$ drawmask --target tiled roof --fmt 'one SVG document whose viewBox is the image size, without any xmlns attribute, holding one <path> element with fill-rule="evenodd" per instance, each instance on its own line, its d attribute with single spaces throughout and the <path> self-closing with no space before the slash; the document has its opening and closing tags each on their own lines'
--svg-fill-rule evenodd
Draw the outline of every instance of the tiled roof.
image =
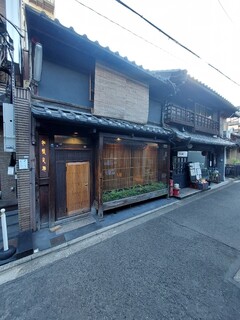
<svg viewBox="0 0 240 320">
<path fill-rule="evenodd" d="M 172 128 L 173 132 L 175 133 L 177 137 L 183 140 L 189 140 L 190 143 L 194 143 L 201 144 L 210 145 L 229 146 L 235 146 L 236 144 L 228 140 L 222 139 L 223 138 L 213 136 L 196 133 L 191 133 L 186 131 L 182 132 L 175 128 Z"/>
<path fill-rule="evenodd" d="M 207 91 L 211 94 L 214 95 L 224 103 L 229 106 L 235 109 L 237 108 L 229 101 L 220 94 L 206 84 L 199 80 L 188 74 L 187 70 L 183 69 L 174 69 L 172 70 L 158 70 L 152 71 L 152 74 L 157 77 L 158 77 L 159 75 L 160 79 L 165 78 L 167 79 L 171 77 L 172 76 L 177 76 L 181 75 L 182 77 L 186 77 L 186 79 L 188 79 L 201 87 Z"/>
<path fill-rule="evenodd" d="M 219 137 L 212 136 L 195 133 L 191 133 L 186 131 L 182 132 L 175 128 L 167 129 L 162 127 L 145 124 L 140 124 L 118 119 L 109 118 L 97 116 L 89 113 L 74 110 L 64 109 L 66 108 L 40 103 L 32 103 L 32 112 L 35 117 L 40 118 L 51 120 L 57 120 L 61 121 L 70 122 L 77 124 L 103 129 L 108 129 L 124 131 L 129 133 L 133 133 L 144 134 L 160 137 L 167 139 L 174 136 L 190 143 L 195 143 L 209 145 L 230 146 L 234 146 L 237 144 L 227 140 L 223 139 Z"/>
<path fill-rule="evenodd" d="M 94 41 L 90 40 L 86 34 L 81 35 L 75 31 L 73 27 L 67 27 L 60 23 L 59 19 L 52 19 L 47 16 L 45 12 L 40 12 L 27 5 L 26 4 L 27 21 L 29 20 L 28 15 L 33 15 L 35 23 L 37 18 L 42 20 L 42 22 L 46 22 L 58 28 L 62 31 L 66 32 L 76 39 L 76 41 L 80 41 L 90 46 L 94 49 L 90 51 L 89 50 L 89 54 L 96 55 L 98 58 L 101 53 L 101 59 L 106 59 L 107 60 L 111 57 L 120 64 L 122 64 L 129 68 L 131 68 L 140 74 L 144 75 L 146 77 L 150 80 L 154 80 L 162 83 L 162 85 L 169 87 L 169 82 L 165 78 L 160 75 L 156 75 L 149 70 L 142 67 L 142 65 L 138 65 L 135 61 L 131 61 L 126 57 L 121 56 L 118 52 L 111 51 L 109 47 L 105 47 L 101 45 L 98 41 Z M 30 30 L 32 22 L 29 22 L 29 30 Z"/>
<path fill-rule="evenodd" d="M 144 124 L 140 124 L 118 119 L 109 118 L 97 116 L 92 114 L 79 111 L 66 109 L 61 107 L 38 103 L 32 103 L 32 112 L 35 117 L 43 118 L 51 120 L 58 120 L 62 121 L 71 122 L 78 124 L 97 127 L 97 128 L 108 129 L 116 129 L 133 133 L 145 134 L 149 134 L 154 135 L 158 137 L 162 137 L 167 138 L 171 136 L 171 131 L 165 129 L 161 127 Z"/>
</svg>

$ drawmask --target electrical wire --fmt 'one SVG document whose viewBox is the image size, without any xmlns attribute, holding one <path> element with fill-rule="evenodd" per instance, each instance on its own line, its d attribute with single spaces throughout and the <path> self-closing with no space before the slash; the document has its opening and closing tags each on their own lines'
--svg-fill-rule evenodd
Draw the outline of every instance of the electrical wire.
<svg viewBox="0 0 240 320">
<path fill-rule="evenodd" d="M 114 0 L 124 7 L 132 12 L 150 25 L 164 35 L 169 39 L 171 40 L 176 44 L 181 47 L 200 60 L 201 60 L 206 63 L 209 67 L 213 69 L 220 74 L 230 81 L 236 85 L 240 87 L 240 84 L 228 76 L 219 69 L 210 63 L 209 63 L 206 61 L 205 61 L 196 53 L 181 43 L 164 31 L 149 20 L 136 11 L 132 8 L 120 0 Z"/>
<path fill-rule="evenodd" d="M 225 9 L 220 0 L 218 0 L 218 2 L 225 14 L 229 20 L 233 25 L 235 25 L 233 21 L 230 16 Z"/>
<path fill-rule="evenodd" d="M 130 33 L 136 37 L 153 46 L 158 49 L 159 49 L 164 52 L 178 60 L 181 59 L 179 58 L 168 51 L 150 41 L 136 33 L 125 27 L 116 22 L 104 15 L 98 12 L 92 8 L 86 5 L 80 1 L 78 0 L 73 0 L 76 2 L 86 8 L 103 18 L 114 24 L 124 30 Z"/>
<path fill-rule="evenodd" d="M 172 57 L 176 60 L 178 61 L 185 62 L 185 64 L 187 60 L 184 59 L 177 56 L 156 44 L 150 41 L 136 33 L 118 23 L 112 20 L 106 16 L 98 12 L 92 8 L 86 5 L 80 1 L 78 0 L 73 0 L 80 5 L 81 5 L 86 8 L 103 18 L 115 25 L 128 32 L 134 36 L 145 42 L 160 50 Z"/>
<path fill-rule="evenodd" d="M 0 16 L 3 18 L 13 26 L 13 27 L 18 33 L 21 38 L 25 38 L 24 37 L 20 32 L 19 30 L 21 30 L 19 27 L 14 24 L 8 19 L 3 15 L 0 13 Z"/>
</svg>

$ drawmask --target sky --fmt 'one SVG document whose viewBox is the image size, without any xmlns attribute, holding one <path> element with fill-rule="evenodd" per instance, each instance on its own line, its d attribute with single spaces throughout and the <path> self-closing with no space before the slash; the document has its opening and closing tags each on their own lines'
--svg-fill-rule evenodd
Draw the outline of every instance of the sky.
<svg viewBox="0 0 240 320">
<path fill-rule="evenodd" d="M 55 0 L 55 16 L 65 27 L 73 27 L 76 32 L 82 35 L 86 34 L 91 41 L 98 41 L 101 46 L 108 47 L 111 51 L 116 52 L 148 70 L 186 69 L 191 76 L 207 85 L 226 99 L 236 106 L 240 106 L 240 21 L 239 17 L 240 7 L 240 0 L 121 0 L 126 4 L 177 41 L 201 57 L 200 60 L 181 47 L 120 4 L 115 0 Z M 207 65 L 212 65 L 226 75 L 231 81 Z"/>
</svg>

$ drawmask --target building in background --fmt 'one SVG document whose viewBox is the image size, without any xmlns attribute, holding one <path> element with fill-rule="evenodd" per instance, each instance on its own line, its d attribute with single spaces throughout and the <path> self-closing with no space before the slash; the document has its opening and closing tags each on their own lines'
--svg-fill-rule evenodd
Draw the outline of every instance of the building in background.
<svg viewBox="0 0 240 320">
<path fill-rule="evenodd" d="M 233 133 L 240 134 L 240 117 L 232 117 L 227 119 L 226 136 L 228 138 L 230 138 L 230 134 Z"/>
<path fill-rule="evenodd" d="M 230 165 L 240 165 L 240 119 L 239 115 L 238 117 L 233 116 L 233 117 L 228 118 L 226 122 L 226 130 L 225 132 L 226 138 L 230 139 L 231 141 L 235 143 L 234 147 L 228 150 L 227 157 L 227 164 Z M 240 171 L 236 174 L 233 173 L 234 170 L 237 170 L 233 167 L 231 167 L 231 175 L 240 176 Z M 228 173 L 230 174 L 229 170 L 230 166 L 228 169 Z M 238 110 L 237 115 L 239 112 Z"/>
<path fill-rule="evenodd" d="M 32 7 L 36 10 L 45 12 L 49 17 L 53 19 L 55 16 L 55 0 L 23 0 L 24 3 Z"/>
</svg>

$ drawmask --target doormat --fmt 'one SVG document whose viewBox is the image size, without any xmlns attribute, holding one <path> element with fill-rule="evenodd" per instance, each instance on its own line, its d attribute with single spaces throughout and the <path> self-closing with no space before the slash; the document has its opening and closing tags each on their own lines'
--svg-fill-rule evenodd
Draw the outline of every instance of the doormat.
<svg viewBox="0 0 240 320">
<path fill-rule="evenodd" d="M 60 235 L 54 238 L 50 239 L 51 246 L 53 247 L 61 244 L 65 242 L 66 240 L 65 241 L 65 237 L 62 233 L 62 235 Z"/>
</svg>

